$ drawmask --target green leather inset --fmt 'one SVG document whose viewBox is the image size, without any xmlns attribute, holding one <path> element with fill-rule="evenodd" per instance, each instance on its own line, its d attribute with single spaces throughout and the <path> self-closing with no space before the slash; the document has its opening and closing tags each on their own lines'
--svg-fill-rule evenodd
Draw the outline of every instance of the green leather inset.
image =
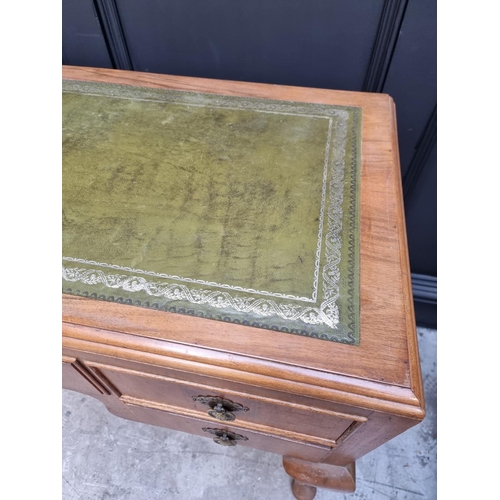
<svg viewBox="0 0 500 500">
<path fill-rule="evenodd" d="M 292 333 L 355 344 L 359 343 L 359 143 L 360 109 L 150 89 L 103 84 L 65 81 L 63 85 L 63 288 L 64 292 L 285 331 Z"/>
</svg>

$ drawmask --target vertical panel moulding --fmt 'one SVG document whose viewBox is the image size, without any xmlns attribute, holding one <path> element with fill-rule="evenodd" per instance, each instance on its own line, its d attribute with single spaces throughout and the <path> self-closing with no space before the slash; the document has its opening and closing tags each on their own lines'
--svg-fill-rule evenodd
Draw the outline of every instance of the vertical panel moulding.
<svg viewBox="0 0 500 500">
<path fill-rule="evenodd" d="M 381 92 L 383 88 L 389 69 L 394 51 L 396 46 L 407 5 L 408 0 L 385 0 L 378 30 L 363 87 L 363 91 L 368 92 Z"/>
<path fill-rule="evenodd" d="M 120 19 L 117 6 L 115 0 L 94 0 L 95 7 L 103 32 L 107 47 L 115 69 L 130 70 L 134 70 Z"/>
</svg>

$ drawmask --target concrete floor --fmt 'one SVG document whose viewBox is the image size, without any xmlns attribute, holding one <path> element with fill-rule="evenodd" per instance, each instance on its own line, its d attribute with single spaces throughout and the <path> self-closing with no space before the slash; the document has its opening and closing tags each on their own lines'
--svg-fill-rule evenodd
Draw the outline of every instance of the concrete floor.
<svg viewBox="0 0 500 500">
<path fill-rule="evenodd" d="M 280 456 L 241 447 L 227 448 L 218 447 L 209 439 L 124 420 L 109 414 L 102 403 L 89 397 L 63 390 L 63 500 L 152 500 L 157 499 L 180 500 L 258 500 L 293 500 L 290 485 L 291 480 L 283 470 Z M 427 408 L 427 416 L 423 422 L 357 461 L 357 490 L 353 495 L 318 489 L 315 500 L 381 500 L 386 499 L 409 500 L 432 500 L 436 498 L 436 330 L 418 329 Z"/>
</svg>

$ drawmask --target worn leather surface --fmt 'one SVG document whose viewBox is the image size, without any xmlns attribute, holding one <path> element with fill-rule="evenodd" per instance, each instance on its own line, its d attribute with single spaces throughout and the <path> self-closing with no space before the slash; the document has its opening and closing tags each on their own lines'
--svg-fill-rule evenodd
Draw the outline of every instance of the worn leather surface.
<svg viewBox="0 0 500 500">
<path fill-rule="evenodd" d="M 102 84 L 65 81 L 63 85 L 63 292 L 232 322 L 354 344 L 359 344 L 359 143 L 361 112 L 355 108 L 220 96 Z"/>
</svg>

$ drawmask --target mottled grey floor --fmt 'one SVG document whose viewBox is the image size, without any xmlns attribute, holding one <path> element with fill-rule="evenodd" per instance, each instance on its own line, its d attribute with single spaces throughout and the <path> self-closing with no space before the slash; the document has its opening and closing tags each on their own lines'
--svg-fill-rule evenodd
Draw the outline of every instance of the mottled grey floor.
<svg viewBox="0 0 500 500">
<path fill-rule="evenodd" d="M 290 488 L 290 479 L 283 470 L 280 456 L 241 447 L 227 448 L 218 447 L 209 439 L 124 420 L 109 414 L 101 403 L 89 397 L 65 390 L 63 394 L 63 500 L 148 500 L 161 499 L 184 500 L 262 500 L 294 500 Z M 420 348 L 428 414 L 422 423 L 357 461 L 357 491 L 353 494 L 345 494 L 319 489 L 315 498 L 319 500 L 364 499 L 432 500 L 436 498 L 436 330 L 419 329 Z"/>
</svg>

